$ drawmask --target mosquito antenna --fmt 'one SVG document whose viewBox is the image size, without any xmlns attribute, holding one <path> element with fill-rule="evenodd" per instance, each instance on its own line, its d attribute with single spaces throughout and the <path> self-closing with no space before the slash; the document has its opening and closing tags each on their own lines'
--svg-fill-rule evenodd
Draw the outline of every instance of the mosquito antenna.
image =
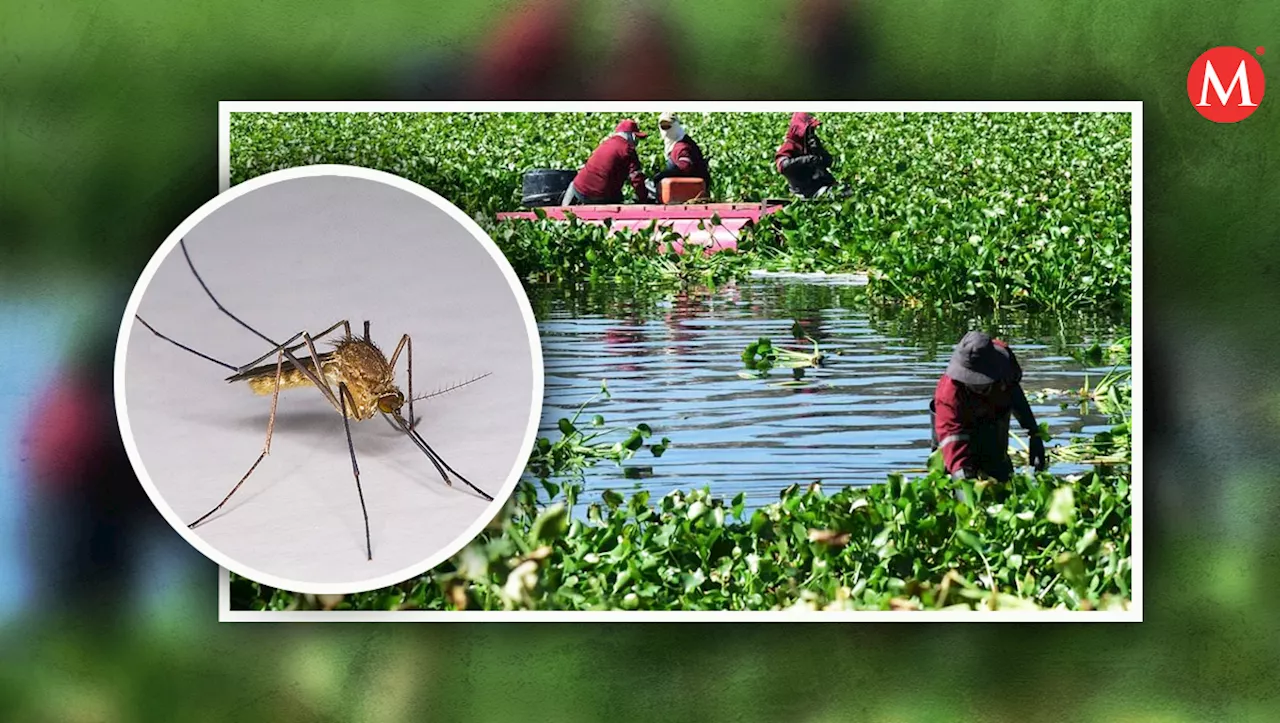
<svg viewBox="0 0 1280 723">
<path fill-rule="evenodd" d="M 413 397 L 413 401 L 420 401 L 442 395 L 478 381 L 491 375 L 491 372 L 473 378 L 468 380 L 421 396 Z"/>
<path fill-rule="evenodd" d="M 158 337 L 188 352 L 233 371 L 238 371 L 237 367 L 219 360 L 185 345 L 159 332 L 138 315 L 135 313 L 135 318 L 154 334 Z"/>
<path fill-rule="evenodd" d="M 239 318 L 232 313 L 221 304 L 213 294 L 196 269 L 191 259 L 188 251 L 185 245 L 185 238 L 180 241 L 180 246 L 191 271 L 207 295 L 213 302 L 218 309 L 243 327 L 274 346 L 279 346 L 279 344 L 255 329 Z"/>
</svg>

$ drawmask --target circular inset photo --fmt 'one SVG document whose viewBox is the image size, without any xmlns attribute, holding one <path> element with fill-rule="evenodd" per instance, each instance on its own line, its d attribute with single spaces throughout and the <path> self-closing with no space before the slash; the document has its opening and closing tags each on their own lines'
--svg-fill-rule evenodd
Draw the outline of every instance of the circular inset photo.
<svg viewBox="0 0 1280 723">
<path fill-rule="evenodd" d="M 434 192 L 391 174 L 348 166 L 314 166 L 270 173 L 234 187 L 203 206 L 174 231 L 150 261 L 130 297 L 119 335 L 115 369 L 117 414 L 128 455 L 144 487 L 163 515 L 197 549 L 232 572 L 274 587 L 302 593 L 354 593 L 391 585 L 425 572 L 457 553 L 492 521 L 516 486 L 535 440 L 544 387 L 540 343 L 531 306 L 509 263 L 479 225 Z"/>
</svg>

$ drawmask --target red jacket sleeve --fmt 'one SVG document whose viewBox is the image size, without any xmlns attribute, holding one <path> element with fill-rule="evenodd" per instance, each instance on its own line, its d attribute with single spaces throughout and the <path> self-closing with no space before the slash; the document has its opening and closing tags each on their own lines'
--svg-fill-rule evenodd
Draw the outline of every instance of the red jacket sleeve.
<svg viewBox="0 0 1280 723">
<path fill-rule="evenodd" d="M 675 144 L 672 150 L 671 161 L 682 174 L 693 175 L 695 171 L 694 163 L 691 150 L 689 146 L 686 142 L 682 141 Z"/>
<path fill-rule="evenodd" d="M 800 145 L 788 137 L 779 147 L 775 154 L 774 163 L 776 170 L 780 173 L 784 172 L 783 163 L 784 160 L 791 159 L 804 154 L 806 150 Z"/>
<path fill-rule="evenodd" d="M 784 172 L 782 163 L 784 159 L 790 158 L 790 155 L 786 153 L 780 148 L 776 154 L 774 160 L 775 169 L 780 173 Z"/>
<path fill-rule="evenodd" d="M 648 195 L 645 183 L 646 178 L 639 160 L 638 154 L 635 148 L 628 146 L 627 153 L 628 173 L 631 184 L 635 192 L 637 202 L 644 203 L 648 201 Z"/>
<path fill-rule="evenodd" d="M 948 473 L 973 466 L 971 441 L 962 424 L 958 395 L 958 388 L 955 382 L 944 375 L 940 380 L 935 392 L 934 405 L 934 429 L 943 457 L 945 468 Z"/>
</svg>

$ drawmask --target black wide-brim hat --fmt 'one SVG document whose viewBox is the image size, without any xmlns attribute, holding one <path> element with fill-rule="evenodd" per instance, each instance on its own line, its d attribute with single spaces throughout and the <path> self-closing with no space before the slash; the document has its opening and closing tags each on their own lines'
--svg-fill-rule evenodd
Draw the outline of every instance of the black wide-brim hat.
<svg viewBox="0 0 1280 723">
<path fill-rule="evenodd" d="M 966 334 L 955 347 L 945 373 L 954 380 L 968 385 L 984 385 L 1007 379 L 1011 376 L 1013 369 L 1009 351 L 1005 348 L 996 345 L 988 334 L 978 331 L 971 331 Z"/>
</svg>

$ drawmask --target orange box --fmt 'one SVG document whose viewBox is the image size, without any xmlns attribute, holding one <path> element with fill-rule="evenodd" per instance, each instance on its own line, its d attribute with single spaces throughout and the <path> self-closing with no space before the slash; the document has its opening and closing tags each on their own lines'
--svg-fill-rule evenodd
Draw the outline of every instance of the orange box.
<svg viewBox="0 0 1280 723">
<path fill-rule="evenodd" d="M 706 186 L 702 178 L 681 177 L 665 178 L 660 183 L 659 196 L 661 204 L 673 204 L 702 199 L 706 194 Z"/>
</svg>

